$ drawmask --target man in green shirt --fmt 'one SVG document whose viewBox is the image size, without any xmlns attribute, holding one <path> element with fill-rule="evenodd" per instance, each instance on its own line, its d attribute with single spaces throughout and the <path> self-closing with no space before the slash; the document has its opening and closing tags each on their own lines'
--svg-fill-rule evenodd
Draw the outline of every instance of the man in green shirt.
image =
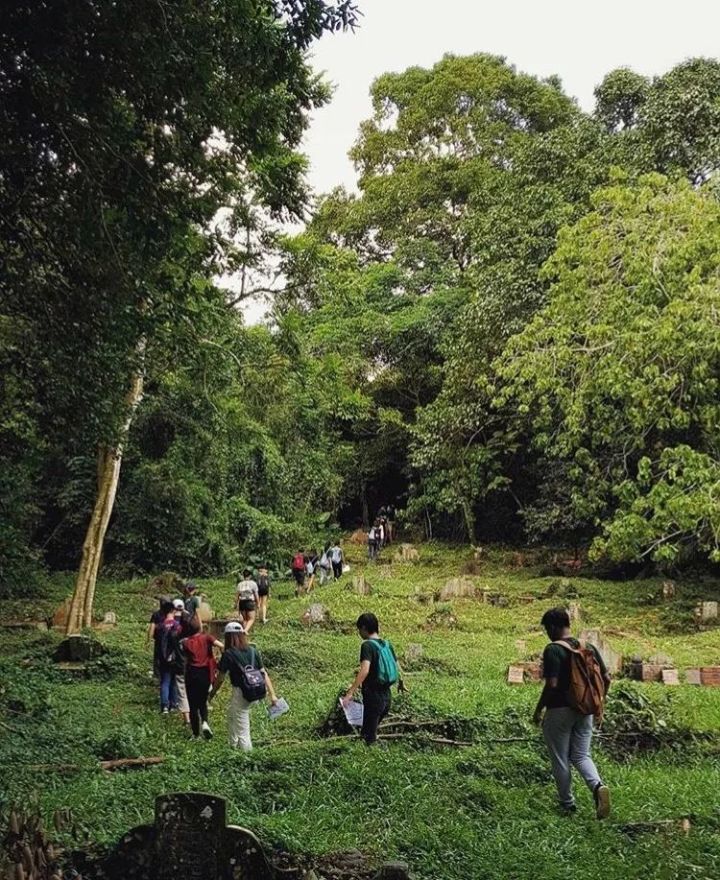
<svg viewBox="0 0 720 880">
<path fill-rule="evenodd" d="M 549 753 L 561 808 L 566 813 L 574 813 L 576 809 L 572 788 L 571 768 L 575 767 L 593 794 L 598 819 L 606 819 L 610 812 L 610 792 L 602 781 L 590 753 L 593 728 L 593 716 L 582 714 L 572 707 L 569 697 L 571 670 L 571 651 L 561 641 L 575 649 L 580 648 L 580 642 L 572 637 L 568 612 L 563 608 L 555 608 L 546 612 L 541 621 L 551 642 L 543 652 L 543 673 L 545 684 L 534 714 L 535 723 L 542 724 L 543 734 Z M 601 654 L 591 646 L 603 674 L 606 693 L 611 681 Z"/>
</svg>

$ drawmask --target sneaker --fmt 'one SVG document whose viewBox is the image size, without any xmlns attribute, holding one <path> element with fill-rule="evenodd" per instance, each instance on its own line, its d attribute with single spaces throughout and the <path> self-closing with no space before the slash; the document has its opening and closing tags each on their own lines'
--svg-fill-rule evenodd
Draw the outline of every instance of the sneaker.
<svg viewBox="0 0 720 880">
<path fill-rule="evenodd" d="M 169 709 L 168 707 L 164 707 L 162 710 L 162 714 L 169 714 Z"/>
<path fill-rule="evenodd" d="M 570 805 L 560 805 L 560 811 L 562 816 L 568 817 L 574 815 L 577 811 L 577 807 L 575 803 Z"/>
<path fill-rule="evenodd" d="M 205 720 L 202 725 L 202 734 L 205 739 L 208 740 L 212 739 L 213 733 L 211 729 Z"/>
<path fill-rule="evenodd" d="M 594 789 L 594 797 L 596 808 L 596 819 L 601 820 L 608 818 L 611 810 L 610 797 L 610 789 L 605 785 L 601 783 Z"/>
</svg>

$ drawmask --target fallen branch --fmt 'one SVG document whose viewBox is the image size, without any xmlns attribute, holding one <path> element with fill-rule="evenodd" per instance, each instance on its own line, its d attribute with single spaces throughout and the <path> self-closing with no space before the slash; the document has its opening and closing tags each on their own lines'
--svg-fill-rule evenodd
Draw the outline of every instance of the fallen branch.
<svg viewBox="0 0 720 880">
<path fill-rule="evenodd" d="M 96 766 L 86 766 L 74 764 L 26 764 L 16 765 L 35 772 L 78 772 L 97 769 L 107 771 L 132 767 L 140 768 L 164 763 L 164 756 L 152 756 L 150 757 L 128 758 L 101 761 Z"/>
</svg>

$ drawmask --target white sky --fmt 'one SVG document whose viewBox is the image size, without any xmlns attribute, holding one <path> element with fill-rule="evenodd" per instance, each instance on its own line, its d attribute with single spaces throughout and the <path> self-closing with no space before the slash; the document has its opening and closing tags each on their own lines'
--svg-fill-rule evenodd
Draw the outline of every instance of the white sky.
<svg viewBox="0 0 720 880">
<path fill-rule="evenodd" d="M 593 89 L 608 71 L 626 65 L 645 75 L 660 74 L 690 56 L 717 56 L 720 52 L 720 2 L 713 0 L 510 0 L 357 0 L 364 16 L 356 34 L 325 35 L 314 47 L 314 65 L 337 87 L 331 104 L 316 113 L 304 145 L 311 162 L 310 182 L 319 194 L 341 183 L 353 187 L 356 173 L 346 155 L 356 137 L 359 123 L 371 114 L 369 90 L 372 81 L 385 71 L 401 71 L 412 65 L 431 66 L 446 53 L 463 54 L 482 52 L 503 55 L 521 71 L 540 76 L 559 74 L 568 93 L 576 97 L 585 110 L 593 107 Z"/>
<path fill-rule="evenodd" d="M 352 190 L 357 176 L 347 154 L 356 138 L 360 122 L 371 115 L 369 92 L 372 81 L 386 71 L 401 71 L 412 65 L 430 67 L 448 52 L 459 55 L 481 52 L 503 55 L 521 71 L 542 77 L 558 74 L 567 93 L 577 98 L 584 109 L 593 109 L 593 90 L 606 73 L 620 66 L 629 66 L 641 74 L 658 75 L 691 56 L 716 56 L 720 54 L 720 0 L 511 0 L 357 0 L 363 14 L 360 27 L 355 33 L 325 35 L 314 47 L 313 64 L 336 87 L 331 103 L 315 114 L 303 146 L 310 160 L 309 182 L 319 195 L 342 183 Z M 242 308 L 249 323 L 262 320 L 268 304 L 254 301 Z"/>
</svg>

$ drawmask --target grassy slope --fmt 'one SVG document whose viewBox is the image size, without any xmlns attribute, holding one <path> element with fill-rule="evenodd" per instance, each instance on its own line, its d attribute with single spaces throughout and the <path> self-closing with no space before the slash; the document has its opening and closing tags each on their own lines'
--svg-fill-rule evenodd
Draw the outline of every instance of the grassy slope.
<svg viewBox="0 0 720 880">
<path fill-rule="evenodd" d="M 292 598 L 289 583 L 275 587 L 269 626 L 256 629 L 256 642 L 265 652 L 279 692 L 289 700 L 293 711 L 272 726 L 260 709 L 253 716 L 254 754 L 233 753 L 225 746 L 225 691 L 217 700 L 212 719 L 218 735 L 212 743 L 191 743 L 176 718 L 158 715 L 143 633 L 153 602 L 144 582 L 100 585 L 97 611 L 116 610 L 121 625 L 104 639 L 114 650 L 106 677 L 80 681 L 53 669 L 46 659 L 55 634 L 5 634 L 0 649 L 0 704 L 24 708 L 26 715 L 2 714 L 11 729 L 0 728 L 1 800 L 26 800 L 36 791 L 43 809 L 71 806 L 93 841 L 111 843 L 131 826 L 149 820 L 156 794 L 174 790 L 205 790 L 226 796 L 231 822 L 254 828 L 266 843 L 298 851 L 320 853 L 357 847 L 380 856 L 406 857 L 418 878 L 595 878 L 636 878 L 717 877 L 720 860 L 720 768 L 716 758 L 667 751 L 619 763 L 599 751 L 601 769 L 614 791 L 615 818 L 604 825 L 592 820 L 588 793 L 578 790 L 581 812 L 572 820 L 557 817 L 547 761 L 537 741 L 503 744 L 483 742 L 471 748 L 446 750 L 394 742 L 386 751 L 365 749 L 356 741 L 318 740 L 313 732 L 355 667 L 359 642 L 350 625 L 360 611 L 372 608 L 401 655 L 409 642 L 422 643 L 429 663 L 407 677 L 412 690 L 404 706 L 415 715 L 451 715 L 478 720 L 478 738 L 533 736 L 526 722 L 538 693 L 536 686 L 510 688 L 504 682 L 505 667 L 516 658 L 515 639 L 526 638 L 529 651 L 541 650 L 544 640 L 535 624 L 549 600 L 501 609 L 462 599 L 451 603 L 459 625 L 455 631 L 424 628 L 432 608 L 408 598 L 417 589 L 430 593 L 459 572 L 468 552 L 423 546 L 420 563 L 377 567 L 367 573 L 374 590 L 369 600 L 354 596 L 343 583 L 317 592 L 341 628 L 308 632 L 297 623 L 307 600 Z M 720 629 L 694 634 L 672 633 L 668 609 L 643 602 L 657 585 L 647 582 L 618 584 L 577 579 L 583 609 L 591 625 L 612 626 L 626 634 L 613 641 L 627 653 L 666 652 L 680 665 L 720 662 Z M 644 686 L 676 725 L 703 731 L 720 732 L 720 690 Z M 141 754 L 169 756 L 164 766 L 137 772 L 102 774 L 92 770 L 66 776 L 22 770 L 22 762 L 72 762 L 90 765 L 99 758 Z M 549 582 L 526 571 L 512 572 L 488 561 L 477 583 L 512 596 L 544 592 Z M 695 817 L 691 835 L 647 834 L 631 839 L 621 830 L 622 823 L 687 815 Z M 217 612 L 228 611 L 233 597 L 229 580 L 201 584 Z M 677 613 L 695 596 L 712 592 L 707 586 L 686 583 L 679 594 Z M 67 593 L 69 581 L 59 577 L 54 584 L 57 600 Z"/>
</svg>

